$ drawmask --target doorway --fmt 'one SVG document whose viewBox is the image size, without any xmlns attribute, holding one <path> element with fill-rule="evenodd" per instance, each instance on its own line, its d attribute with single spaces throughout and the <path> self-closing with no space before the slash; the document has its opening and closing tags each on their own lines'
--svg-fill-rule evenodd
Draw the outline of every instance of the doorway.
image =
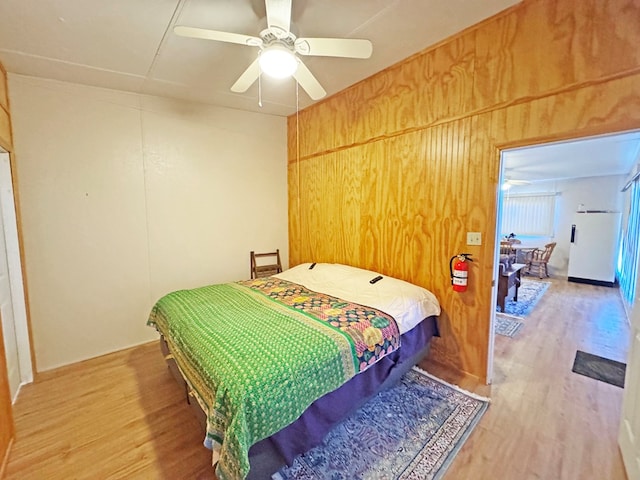
<svg viewBox="0 0 640 480">
<path fill-rule="evenodd" d="M 7 152 L 0 149 L 0 309 L 4 338 L 7 369 L 11 396 L 14 402 L 21 385 L 33 381 L 33 374 L 22 270 L 13 187 L 10 156 Z"/>
<path fill-rule="evenodd" d="M 640 156 L 640 131 L 629 131 L 501 150 L 500 185 L 497 195 L 496 226 L 496 245 L 494 261 L 494 278 L 499 279 L 500 241 L 505 234 L 502 227 L 504 201 L 507 196 L 552 194 L 556 195 L 552 231 L 535 235 L 520 235 L 518 231 L 514 232 L 523 245 L 543 245 L 548 242 L 556 242 L 557 246 L 549 262 L 549 272 L 556 277 L 567 277 L 570 253 L 570 232 L 573 216 L 578 209 L 600 209 L 616 211 L 624 211 L 627 207 L 624 203 L 624 196 L 620 192 L 634 166 L 638 163 Z M 492 333 L 489 343 L 488 379 L 493 377 L 495 341 Z M 497 303 L 497 280 L 492 292 L 492 305 Z M 496 325 L 495 308 L 491 318 L 492 329 Z"/>
<path fill-rule="evenodd" d="M 640 155 L 640 131 L 634 131 L 506 150 L 502 151 L 502 185 L 509 188 L 500 191 L 500 202 L 507 196 L 529 196 L 545 194 L 556 194 L 554 217 L 548 227 L 541 225 L 523 232 L 514 231 L 523 242 L 543 244 L 550 241 L 557 241 L 557 246 L 549 265 L 557 276 L 566 277 L 568 273 L 571 245 L 571 229 L 576 211 L 626 211 L 624 196 L 621 191 Z M 508 228 L 509 232 L 498 232 L 498 236 L 510 232 L 514 229 L 527 229 L 533 221 L 525 221 Z M 498 226 L 503 221 L 500 216 Z"/>
<path fill-rule="evenodd" d="M 535 352 L 535 363 L 543 363 L 545 357 L 553 356 L 552 365 L 546 371 L 546 382 L 562 375 L 566 375 L 566 383 L 559 382 L 558 389 L 570 382 L 580 385 L 580 380 L 572 381 L 570 369 L 575 350 L 566 348 L 566 336 L 571 337 L 569 344 L 577 348 L 585 347 L 598 348 L 605 351 L 594 353 L 620 361 L 628 361 L 626 385 L 624 391 L 626 408 L 623 412 L 619 440 L 626 463 L 637 469 L 627 467 L 629 472 L 637 472 L 638 445 L 631 439 L 638 438 L 637 429 L 639 424 L 637 373 L 639 352 L 637 341 L 631 348 L 631 354 L 627 357 L 626 350 L 620 348 L 628 339 L 637 340 L 639 304 L 636 299 L 633 310 L 636 320 L 629 326 L 629 314 L 625 315 L 622 307 L 609 310 L 609 304 L 603 304 L 594 311 L 585 309 L 585 303 L 580 301 L 571 311 L 564 306 L 580 295 L 591 295 L 589 301 L 598 306 L 594 292 L 600 298 L 606 294 L 621 296 L 619 290 L 606 287 L 589 287 L 605 289 L 576 294 L 572 282 L 568 282 L 571 220 L 577 211 L 599 210 L 623 212 L 622 224 L 626 225 L 629 212 L 629 196 L 621 192 L 640 165 L 640 131 L 635 131 L 530 147 L 501 151 L 500 183 L 515 179 L 510 190 L 499 190 L 497 208 L 495 264 L 498 265 L 500 240 L 505 233 L 502 224 L 505 193 L 554 191 L 558 196 L 554 220 L 555 230 L 551 233 L 562 247 L 553 265 L 552 275 L 561 279 L 555 284 L 563 293 L 562 301 L 551 302 L 544 313 L 535 318 L 536 322 L 531 328 L 526 347 Z M 490 341 L 490 374 L 499 376 L 506 369 L 500 364 L 510 362 L 516 347 L 510 346 L 510 353 L 498 360 L 500 352 L 493 335 Z M 545 337 L 536 347 L 531 340 L 544 325 Z M 623 341 L 608 341 L 615 333 L 616 328 L 621 332 L 626 331 Z M 611 320 L 615 309 L 622 322 L 616 327 Z M 563 156 L 552 159 L 552 153 L 557 147 Z M 551 158 L 549 168 L 545 171 L 546 158 Z M 590 344 L 589 331 L 596 340 Z M 616 302 L 629 306 L 619 297 Z M 569 288 L 573 288 L 569 296 L 565 295 Z M 563 369 L 554 369 L 558 365 L 565 365 Z M 575 147 L 579 153 L 569 153 Z M 640 267 L 640 257 L 634 261 Z M 555 340 L 549 344 L 547 336 Z M 618 406 L 609 402 L 611 409 Z M 553 322 L 546 321 L 553 316 Z M 575 331 L 582 332 L 576 337 Z M 610 425 L 606 428 L 618 428 Z"/>
</svg>

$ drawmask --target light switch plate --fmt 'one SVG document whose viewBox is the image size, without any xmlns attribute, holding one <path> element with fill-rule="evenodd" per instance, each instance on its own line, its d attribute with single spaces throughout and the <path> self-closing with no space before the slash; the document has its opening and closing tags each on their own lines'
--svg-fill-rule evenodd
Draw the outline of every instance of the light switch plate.
<svg viewBox="0 0 640 480">
<path fill-rule="evenodd" d="M 481 237 L 481 233 L 479 232 L 467 232 L 467 245 L 480 245 L 482 244 Z"/>
</svg>

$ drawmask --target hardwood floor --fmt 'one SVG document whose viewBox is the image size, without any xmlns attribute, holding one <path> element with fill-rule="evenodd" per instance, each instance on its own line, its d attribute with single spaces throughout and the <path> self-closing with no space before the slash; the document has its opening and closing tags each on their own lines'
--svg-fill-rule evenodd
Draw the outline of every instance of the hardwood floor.
<svg viewBox="0 0 640 480">
<path fill-rule="evenodd" d="M 446 479 L 576 479 L 624 480 L 626 476 L 617 444 L 623 389 L 573 373 L 572 368 L 577 349 L 616 360 L 626 362 L 630 330 L 617 289 L 572 283 L 562 279 L 548 279 L 553 283 L 535 308 L 524 320 L 524 325 L 514 338 L 496 335 L 493 380 L 490 390 L 491 404 L 485 415 L 459 453 L 446 475 Z M 463 380 L 458 382 L 463 388 L 487 395 L 487 387 Z M 455 381 L 455 377 L 435 365 L 426 364 L 425 368 L 443 378 Z"/>
<path fill-rule="evenodd" d="M 625 476 L 616 441 L 623 389 L 570 372 L 577 349 L 626 362 L 629 329 L 617 290 L 552 280 L 552 285 L 514 338 L 496 336 L 493 386 L 475 385 L 464 379 L 457 379 L 437 365 L 425 362 L 422 367 L 465 388 L 492 396 L 492 404 L 449 468 L 444 479 L 593 479 L 624 480 Z M 15 408 L 16 438 L 7 467 L 7 479 L 214 479 L 209 452 L 202 445 L 202 431 L 185 402 L 183 393 L 168 372 L 157 345 L 152 343 L 41 374 L 36 383 L 23 387 Z"/>
<path fill-rule="evenodd" d="M 24 386 L 14 407 L 16 436 L 7 467 L 7 479 L 61 479 L 214 479 L 210 452 L 202 445 L 203 432 L 185 401 L 184 394 L 168 371 L 156 342 L 37 375 L 37 383 Z"/>
</svg>

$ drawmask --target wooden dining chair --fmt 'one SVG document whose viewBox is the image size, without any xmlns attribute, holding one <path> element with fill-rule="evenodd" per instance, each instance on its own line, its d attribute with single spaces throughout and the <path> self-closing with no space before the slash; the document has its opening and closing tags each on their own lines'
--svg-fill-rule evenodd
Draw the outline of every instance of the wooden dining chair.
<svg viewBox="0 0 640 480">
<path fill-rule="evenodd" d="M 526 251 L 525 260 L 526 268 L 525 273 L 530 274 L 532 269 L 533 268 L 537 268 L 539 278 L 542 278 L 543 270 L 546 277 L 549 277 L 547 265 L 553 251 L 556 245 L 556 242 L 545 244 L 544 249 L 533 249 L 527 252 Z"/>
<path fill-rule="evenodd" d="M 500 241 L 500 254 L 503 255 L 510 255 L 514 253 L 512 246 L 512 243 L 508 241 Z"/>
<path fill-rule="evenodd" d="M 276 274 L 282 272 L 281 260 L 278 248 L 274 252 L 256 253 L 253 251 L 250 252 L 250 257 L 251 279 L 260 278 Z M 268 263 L 261 263 L 265 258 Z"/>
</svg>

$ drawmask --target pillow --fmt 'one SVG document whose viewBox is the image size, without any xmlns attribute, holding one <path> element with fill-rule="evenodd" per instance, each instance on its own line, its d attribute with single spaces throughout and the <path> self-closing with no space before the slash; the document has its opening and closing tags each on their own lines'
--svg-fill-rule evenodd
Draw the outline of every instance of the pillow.
<svg viewBox="0 0 640 480">
<path fill-rule="evenodd" d="M 396 320 L 401 334 L 406 333 L 427 317 L 440 314 L 441 309 L 438 301 L 432 292 L 422 287 L 391 277 L 382 275 L 376 272 L 340 264 L 317 263 L 310 269 L 312 263 L 305 263 L 273 276 L 278 278 L 302 285 L 311 290 L 323 293 L 363 305 L 373 307 L 390 315 Z M 383 277 L 374 283 L 369 282 L 379 276 Z"/>
</svg>

